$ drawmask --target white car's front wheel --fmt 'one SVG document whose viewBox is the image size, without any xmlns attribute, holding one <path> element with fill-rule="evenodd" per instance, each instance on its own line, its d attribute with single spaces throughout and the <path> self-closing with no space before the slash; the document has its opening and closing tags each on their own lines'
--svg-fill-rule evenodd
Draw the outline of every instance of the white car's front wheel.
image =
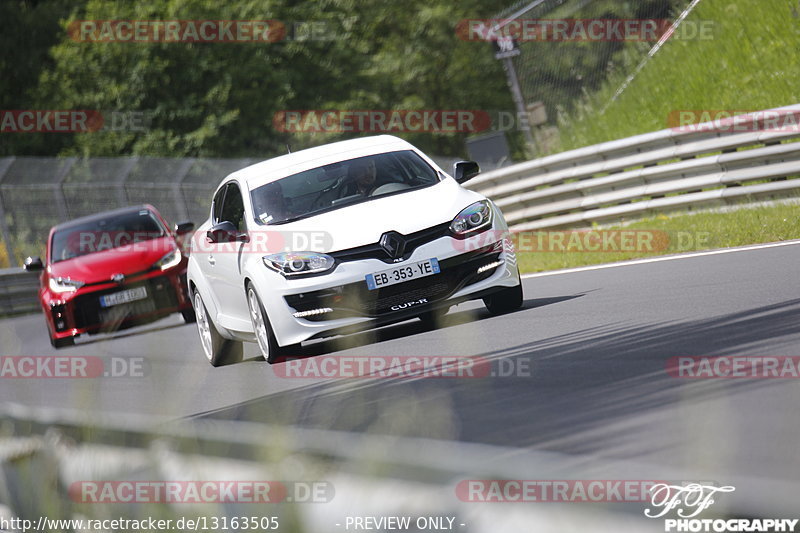
<svg viewBox="0 0 800 533">
<path fill-rule="evenodd" d="M 483 298 L 484 303 L 488 310 L 493 315 L 497 315 L 512 312 L 522 307 L 523 301 L 523 291 L 521 279 L 518 274 L 519 283 L 517 286 L 505 288 L 487 297 Z"/>
<path fill-rule="evenodd" d="M 208 314 L 205 306 L 199 292 L 195 291 L 193 297 L 193 303 L 199 335 L 204 352 L 211 365 L 216 367 L 241 361 L 243 357 L 243 349 L 242 342 L 223 338 L 217 330 Z"/>
<path fill-rule="evenodd" d="M 262 303 L 253 285 L 248 282 L 247 289 L 247 298 L 249 313 L 257 342 L 263 357 L 267 362 L 272 363 L 276 362 L 278 358 L 285 355 L 286 349 L 279 346 Z M 292 347 L 299 347 L 299 345 L 293 345 Z"/>
</svg>

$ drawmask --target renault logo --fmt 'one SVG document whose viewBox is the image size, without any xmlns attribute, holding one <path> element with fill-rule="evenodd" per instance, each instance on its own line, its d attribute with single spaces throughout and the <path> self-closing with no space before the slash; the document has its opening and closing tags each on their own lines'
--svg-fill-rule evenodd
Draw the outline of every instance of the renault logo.
<svg viewBox="0 0 800 533">
<path fill-rule="evenodd" d="M 383 234 L 380 239 L 379 244 L 384 251 L 393 259 L 399 258 L 403 256 L 405 250 L 406 242 L 404 236 L 394 231 L 390 231 Z"/>
</svg>

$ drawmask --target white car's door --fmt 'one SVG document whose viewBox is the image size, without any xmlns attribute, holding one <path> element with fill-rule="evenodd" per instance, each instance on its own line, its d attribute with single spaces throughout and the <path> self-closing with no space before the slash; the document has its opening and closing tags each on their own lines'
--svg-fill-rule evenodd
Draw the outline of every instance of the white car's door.
<svg viewBox="0 0 800 533">
<path fill-rule="evenodd" d="M 208 268 L 209 274 L 207 278 L 219 307 L 219 312 L 223 321 L 225 317 L 249 321 L 248 311 L 241 267 L 244 258 L 242 252 L 246 243 L 233 241 L 213 243 L 209 247 L 209 253 L 204 268 Z M 220 210 L 214 223 L 229 222 L 241 233 L 245 231 L 244 208 L 242 195 L 237 182 L 230 182 L 226 187 Z"/>
<path fill-rule="evenodd" d="M 199 272 L 200 276 L 203 280 L 203 284 L 211 290 L 212 294 L 203 294 L 204 298 L 212 300 L 214 306 L 218 306 L 219 302 L 214 290 L 212 288 L 215 284 L 213 279 L 217 276 L 216 261 L 216 256 L 218 251 L 216 245 L 209 240 L 208 233 L 218 219 L 227 185 L 219 189 L 214 196 L 212 203 L 211 214 L 211 219 L 198 230 L 193 239 L 190 261 L 190 270 L 193 263 Z M 207 306 L 212 302 L 207 302 Z"/>
</svg>

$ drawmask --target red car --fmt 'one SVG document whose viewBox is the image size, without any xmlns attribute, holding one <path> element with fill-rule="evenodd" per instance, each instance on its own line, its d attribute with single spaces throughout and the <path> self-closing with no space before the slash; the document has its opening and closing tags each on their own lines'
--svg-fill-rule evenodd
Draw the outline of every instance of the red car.
<svg viewBox="0 0 800 533">
<path fill-rule="evenodd" d="M 143 205 L 109 211 L 73 220 L 53 227 L 50 231 L 44 264 L 39 257 L 28 257 L 23 267 L 28 271 L 42 271 L 39 298 L 46 320 L 52 345 L 57 348 L 74 344 L 75 337 L 85 333 L 91 334 L 122 329 L 158 319 L 179 311 L 186 322 L 193 322 L 195 317 L 191 302 L 187 294 L 186 273 L 188 259 L 181 246 L 182 237 L 195 227 L 189 222 L 178 224 L 173 231 L 154 207 Z"/>
</svg>

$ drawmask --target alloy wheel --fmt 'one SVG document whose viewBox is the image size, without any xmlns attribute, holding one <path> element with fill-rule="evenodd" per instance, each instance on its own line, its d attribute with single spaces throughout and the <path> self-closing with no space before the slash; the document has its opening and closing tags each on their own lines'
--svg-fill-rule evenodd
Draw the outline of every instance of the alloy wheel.
<svg viewBox="0 0 800 533">
<path fill-rule="evenodd" d="M 269 344 L 267 334 L 267 326 L 258 297 L 252 287 L 248 287 L 248 305 L 256 339 L 263 355 L 265 359 L 269 359 Z"/>
<path fill-rule="evenodd" d="M 194 293 L 194 306 L 197 320 L 196 320 L 203 349 L 208 360 L 211 361 L 212 357 L 212 341 L 210 328 L 211 326 L 201 297 L 198 291 Z"/>
</svg>

